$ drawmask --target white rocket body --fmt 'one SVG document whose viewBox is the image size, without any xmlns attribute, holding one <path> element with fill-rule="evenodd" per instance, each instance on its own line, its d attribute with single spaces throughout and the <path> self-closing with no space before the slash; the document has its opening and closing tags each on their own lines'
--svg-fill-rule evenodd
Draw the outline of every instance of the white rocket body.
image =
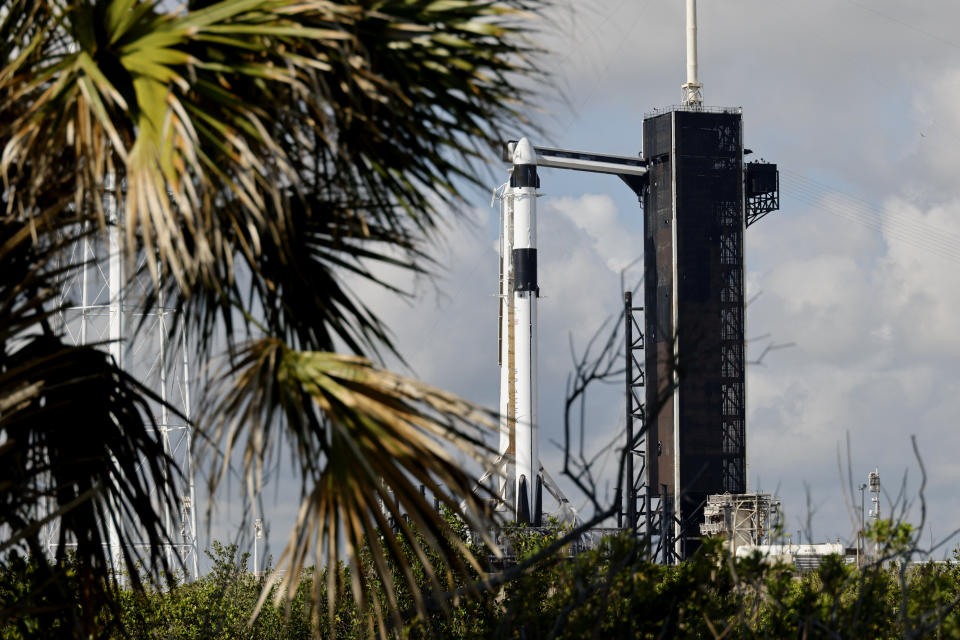
<svg viewBox="0 0 960 640">
<path fill-rule="evenodd" d="M 538 181 L 536 172 L 537 156 L 527 139 L 523 138 L 517 143 L 513 155 L 514 167 L 509 195 L 513 203 L 513 238 L 511 255 L 513 280 L 513 332 L 514 370 L 513 397 L 514 469 L 515 506 L 518 519 L 535 519 L 537 478 L 539 471 L 538 445 L 537 402 L 537 300 L 539 293 L 537 282 L 536 229 L 536 189 Z"/>
</svg>

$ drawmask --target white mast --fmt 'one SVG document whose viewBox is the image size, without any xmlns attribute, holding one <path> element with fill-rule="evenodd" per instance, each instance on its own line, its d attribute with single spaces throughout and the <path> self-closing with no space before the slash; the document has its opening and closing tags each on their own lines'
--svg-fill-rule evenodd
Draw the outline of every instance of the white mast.
<svg viewBox="0 0 960 640">
<path fill-rule="evenodd" d="M 687 80 L 682 86 L 682 104 L 686 106 L 699 107 L 703 104 L 702 85 L 698 80 L 697 35 L 696 0 L 686 0 L 686 41 L 687 63 Z"/>
<path fill-rule="evenodd" d="M 107 283 L 108 293 L 108 349 L 119 369 L 124 367 L 122 343 L 123 307 L 123 289 L 121 273 L 122 254 L 121 256 L 119 202 L 116 175 L 110 170 L 105 176 L 103 202 L 108 224 L 107 239 L 108 279 Z M 120 546 L 117 525 L 122 513 L 117 509 L 111 513 L 107 526 L 109 555 L 112 568 L 118 577 L 123 566 L 123 554 Z M 111 455 L 111 464 L 117 466 L 117 462 Z M 83 338 L 87 338 L 85 330 Z"/>
</svg>

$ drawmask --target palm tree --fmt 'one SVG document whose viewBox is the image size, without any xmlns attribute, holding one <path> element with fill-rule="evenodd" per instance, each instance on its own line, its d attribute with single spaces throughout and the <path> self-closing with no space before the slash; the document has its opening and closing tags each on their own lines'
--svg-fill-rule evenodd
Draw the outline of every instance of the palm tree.
<svg viewBox="0 0 960 640">
<path fill-rule="evenodd" d="M 152 281 L 144 306 L 161 296 L 178 306 L 197 341 L 201 362 L 221 361 L 220 375 L 204 390 L 197 428 L 215 446 L 213 490 L 236 449 L 242 451 L 248 487 L 259 486 L 263 460 L 286 448 L 294 453 L 301 483 L 301 513 L 280 562 L 292 590 L 305 563 L 335 567 L 342 548 L 353 565 L 365 549 L 385 579 L 388 558 L 396 562 L 412 588 L 415 580 L 377 501 L 392 492 L 396 501 L 383 501 L 422 561 L 427 557 L 410 525 L 439 553 L 439 563 L 424 562 L 435 593 L 448 589 L 453 577 L 480 566 L 415 487 L 424 483 L 461 516 L 481 529 L 486 513 L 448 447 L 452 444 L 477 457 L 486 452 L 481 428 L 490 416 L 458 398 L 372 364 L 393 347 L 386 327 L 343 282 L 346 272 L 381 283 L 374 269 L 379 262 L 419 272 L 432 266 L 422 248 L 435 237 L 444 211 L 459 201 L 457 185 L 474 181 L 474 164 L 502 139 L 500 132 L 523 122 L 524 93 L 516 83 L 537 74 L 519 25 L 541 6 L 540 0 L 193 0 L 176 9 L 161 0 L 7 0 L 0 10 L 0 172 L 3 178 L 0 248 L 0 463 L 1 526 L 11 533 L 0 552 L 32 554 L 45 576 L 31 602 L 63 607 L 71 594 L 62 593 L 65 540 L 74 539 L 87 619 L 70 613 L 72 623 L 89 630 L 94 609 L 114 592 L 102 543 L 109 514 L 122 512 L 136 519 L 152 544 L 143 558 L 127 545 L 124 559 L 133 577 L 137 561 L 164 572 L 162 526 L 148 498 L 150 485 L 164 485 L 166 460 L 149 428 L 148 391 L 97 350 L 67 345 L 50 327 L 56 281 L 83 265 L 63 262 L 64 248 L 86 233 L 102 233 L 110 223 L 100 203 L 107 179 L 122 183 L 124 255 L 143 257 Z M 38 550 L 38 528 L 51 516 L 61 519 L 59 560 L 49 563 Z M 86 447 L 79 465 L 76 434 L 64 432 L 68 417 L 83 411 Z M 353 591 L 362 600 L 364 575 L 353 570 Z M 232 336 L 225 354 L 218 352 L 217 335 Z M 142 457 L 156 462 L 143 468 L 125 464 Z M 130 278 L 137 268 L 133 256 L 124 265 Z M 382 632 L 386 617 L 372 604 Z M 417 608 L 424 609 L 424 597 L 414 588 Z M 41 499 L 56 506 L 41 514 Z M 332 607 L 336 589 L 326 589 Z"/>
</svg>

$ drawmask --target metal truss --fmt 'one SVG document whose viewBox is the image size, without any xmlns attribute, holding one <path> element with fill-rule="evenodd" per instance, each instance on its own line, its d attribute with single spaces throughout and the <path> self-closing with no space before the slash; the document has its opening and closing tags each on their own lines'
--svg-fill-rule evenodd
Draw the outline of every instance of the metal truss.
<svg viewBox="0 0 960 640">
<path fill-rule="evenodd" d="M 646 541 L 648 560 L 668 564 L 674 564 L 682 560 L 685 543 L 677 538 L 677 531 L 685 531 L 676 515 L 673 499 L 669 497 L 665 488 L 660 492 L 651 489 L 646 482 L 647 428 L 646 423 L 644 359 L 645 337 L 642 328 L 644 307 L 633 307 L 632 292 L 625 292 L 624 299 L 626 423 L 626 441 L 627 453 L 625 474 L 627 487 L 626 495 L 618 515 L 618 528 L 629 530 Z M 640 461 L 638 470 L 635 461 Z"/>
<path fill-rule="evenodd" d="M 709 536 L 721 536 L 727 540 L 731 553 L 735 553 L 738 547 L 768 544 L 772 544 L 782 521 L 780 510 L 780 502 L 770 494 L 721 494 L 708 496 L 704 512 L 704 523 L 699 526 L 701 534 Z"/>
<path fill-rule="evenodd" d="M 779 172 L 774 164 L 759 162 L 746 164 L 746 203 L 745 222 L 747 227 L 758 221 L 773 211 L 779 210 L 780 201 L 779 186 Z"/>
<path fill-rule="evenodd" d="M 723 284 L 720 291 L 721 312 L 720 342 L 721 408 L 721 488 L 722 492 L 741 493 L 746 489 L 745 464 L 745 396 L 744 392 L 745 356 L 743 274 L 743 227 L 740 222 L 739 203 L 734 201 L 721 201 L 716 204 L 717 220 L 721 228 L 720 241 L 720 279 Z"/>
<path fill-rule="evenodd" d="M 60 260 L 66 265 L 83 265 L 68 271 L 69 275 L 58 283 L 56 326 L 61 335 L 72 345 L 95 345 L 109 352 L 117 364 L 154 392 L 160 400 L 147 399 L 149 428 L 155 432 L 180 472 L 180 477 L 174 476 L 176 512 L 170 512 L 169 502 L 156 497 L 154 504 L 164 522 L 168 541 L 164 552 L 171 567 L 181 563 L 190 578 L 198 577 L 197 536 L 191 413 L 189 340 L 183 319 L 178 310 L 166 305 L 161 291 L 154 305 L 147 307 L 143 302 L 153 289 L 152 277 L 147 270 L 145 256 L 138 256 L 136 276 L 125 279 L 120 231 L 122 213 L 114 190 L 109 187 L 103 197 L 105 210 L 108 214 L 107 233 L 86 234 L 66 251 Z M 57 547 L 60 524 L 55 520 L 44 530 L 44 541 L 51 553 Z M 119 566 L 116 535 L 111 522 L 108 526 L 108 543 L 114 566 Z M 121 520 L 128 529 L 128 539 L 137 540 L 135 523 Z M 144 538 L 134 544 L 147 545 Z"/>
<path fill-rule="evenodd" d="M 634 307 L 632 301 L 632 292 L 624 292 L 625 370 L 626 394 L 626 445 L 627 457 L 625 462 L 627 488 L 625 504 L 621 509 L 618 518 L 618 526 L 624 527 L 623 516 L 626 515 L 626 528 L 636 529 L 641 525 L 638 521 L 638 504 L 641 492 L 646 494 L 646 485 L 645 481 L 647 440 L 644 395 L 645 380 L 642 362 L 645 346 L 644 334 L 634 312 L 643 312 L 643 307 Z M 645 530 L 649 531 L 649 511 L 641 507 L 641 511 L 646 511 L 644 525 Z M 634 463 L 639 460 L 639 471 L 635 474 Z"/>
</svg>

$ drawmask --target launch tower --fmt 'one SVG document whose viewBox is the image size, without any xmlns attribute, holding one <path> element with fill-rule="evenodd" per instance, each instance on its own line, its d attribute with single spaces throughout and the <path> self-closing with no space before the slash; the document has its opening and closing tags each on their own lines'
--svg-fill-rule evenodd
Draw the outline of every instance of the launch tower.
<svg viewBox="0 0 960 640">
<path fill-rule="evenodd" d="M 646 457 L 647 489 L 672 502 L 677 517 L 675 538 L 686 543 L 679 555 L 686 556 L 695 551 L 708 494 L 746 493 L 745 313 L 743 237 L 748 225 L 779 206 L 777 168 L 773 164 L 745 163 L 741 108 L 704 108 L 697 74 L 696 17 L 695 0 L 687 0 L 687 81 L 683 86 L 683 105 L 648 114 L 643 123 L 643 151 L 648 164 L 648 185 L 643 197 L 644 213 L 646 415 L 649 441 L 657 454 Z"/>
<path fill-rule="evenodd" d="M 744 234 L 747 227 L 779 207 L 778 167 L 767 163 L 744 163 L 742 109 L 705 107 L 697 73 L 696 0 L 687 0 L 687 78 L 682 87 L 682 104 L 648 114 L 642 125 L 643 154 L 628 157 L 532 146 L 526 139 L 508 144 L 503 160 L 513 163 L 510 182 L 504 186 L 500 275 L 500 352 L 501 378 L 500 501 L 528 523 L 540 521 L 540 484 L 548 480 L 537 456 L 536 299 L 538 295 L 535 238 L 527 226 L 534 220 L 539 166 L 618 175 L 638 196 L 644 208 L 644 307 L 633 307 L 631 292 L 625 295 L 627 416 L 625 476 L 617 480 L 622 507 L 617 525 L 655 539 L 665 563 L 690 556 L 697 548 L 708 495 L 743 494 L 747 491 L 745 359 Z"/>
</svg>

